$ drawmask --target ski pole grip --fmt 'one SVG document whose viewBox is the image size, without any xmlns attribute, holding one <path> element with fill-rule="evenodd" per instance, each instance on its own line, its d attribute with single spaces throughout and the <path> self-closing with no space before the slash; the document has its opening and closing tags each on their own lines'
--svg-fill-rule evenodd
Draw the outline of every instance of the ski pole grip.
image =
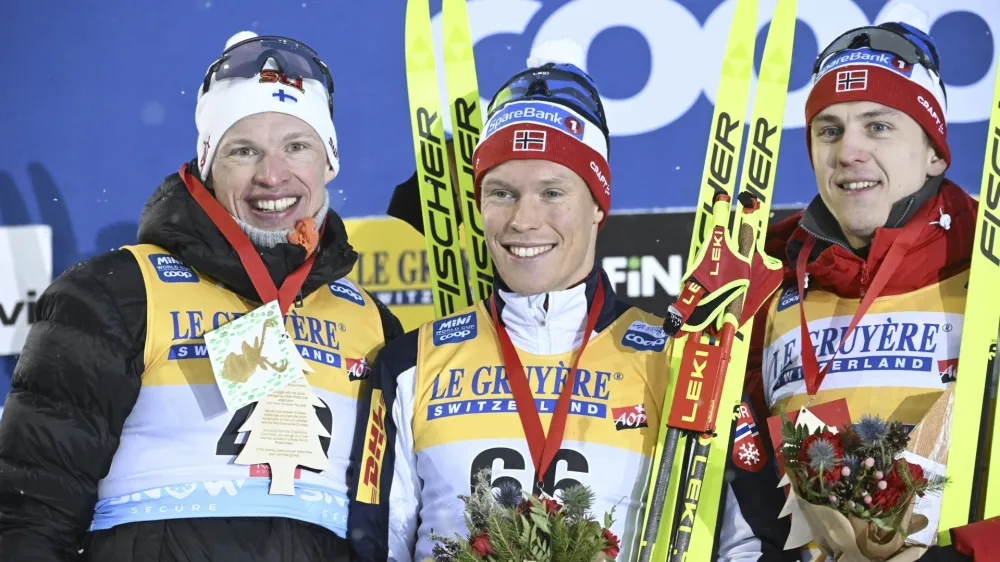
<svg viewBox="0 0 1000 562">
<path fill-rule="evenodd" d="M 740 254 L 745 257 L 750 257 L 753 250 L 755 234 L 754 230 L 750 225 L 745 222 L 741 222 L 739 231 L 738 244 L 738 250 Z M 744 301 L 745 293 L 742 293 L 727 306 L 726 313 L 731 316 L 738 322 L 741 316 Z"/>
</svg>

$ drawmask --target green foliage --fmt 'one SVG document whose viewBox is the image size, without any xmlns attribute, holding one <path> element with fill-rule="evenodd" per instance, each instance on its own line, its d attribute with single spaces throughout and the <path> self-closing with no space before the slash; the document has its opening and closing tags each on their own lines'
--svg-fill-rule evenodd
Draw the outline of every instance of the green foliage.
<svg viewBox="0 0 1000 562">
<path fill-rule="evenodd" d="M 466 496 L 460 496 L 466 507 L 465 519 L 469 532 L 467 537 L 448 538 L 432 533 L 430 538 L 437 543 L 432 552 L 432 562 L 502 562 L 530 560 L 537 562 L 593 562 L 595 557 L 611 547 L 618 548 L 618 543 L 610 544 L 603 533 L 613 524 L 613 512 L 605 514 L 603 527 L 590 512 L 594 497 L 593 491 L 583 486 L 575 486 L 562 491 L 560 503 L 551 498 L 541 498 L 522 493 L 523 498 L 520 504 L 505 506 L 497 500 L 510 492 L 501 490 L 501 494 L 494 493 L 489 468 L 476 475 L 472 492 Z M 477 553 L 477 545 L 481 552 L 488 542 L 487 554 Z M 505 503 L 510 503 L 509 498 L 504 497 Z"/>
</svg>

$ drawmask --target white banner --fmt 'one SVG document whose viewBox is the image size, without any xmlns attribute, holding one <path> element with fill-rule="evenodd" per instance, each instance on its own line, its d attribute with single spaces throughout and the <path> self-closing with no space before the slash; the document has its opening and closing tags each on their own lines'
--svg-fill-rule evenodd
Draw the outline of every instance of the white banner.
<svg viewBox="0 0 1000 562">
<path fill-rule="evenodd" d="M 52 280 L 52 229 L 46 225 L 30 225 L 26 226 L 0 226 L 0 355 L 11 355 L 20 353 L 31 324 L 35 322 L 35 302 Z"/>
</svg>

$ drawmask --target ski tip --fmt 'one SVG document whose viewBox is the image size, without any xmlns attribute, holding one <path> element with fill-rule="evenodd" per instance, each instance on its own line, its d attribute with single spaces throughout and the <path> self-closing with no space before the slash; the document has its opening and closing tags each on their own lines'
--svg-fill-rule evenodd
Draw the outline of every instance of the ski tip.
<svg viewBox="0 0 1000 562">
<path fill-rule="evenodd" d="M 575 41 L 568 38 L 546 41 L 533 49 L 527 61 L 528 68 L 536 68 L 550 63 L 561 64 L 571 64 L 583 70 L 585 58 L 583 48 Z"/>
<path fill-rule="evenodd" d="M 898 22 L 905 23 L 925 33 L 929 33 L 929 17 L 927 13 L 915 5 L 904 1 L 893 4 L 888 10 L 884 10 L 882 15 L 876 23 L 876 25 L 888 22 Z"/>
</svg>

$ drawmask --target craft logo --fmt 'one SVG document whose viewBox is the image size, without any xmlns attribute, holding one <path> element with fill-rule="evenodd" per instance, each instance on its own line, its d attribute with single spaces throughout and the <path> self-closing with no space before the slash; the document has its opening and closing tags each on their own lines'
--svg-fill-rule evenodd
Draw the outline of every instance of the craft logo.
<svg viewBox="0 0 1000 562">
<path fill-rule="evenodd" d="M 625 346 L 641 351 L 663 351 L 667 338 L 666 332 L 662 326 L 655 326 L 639 321 L 635 321 L 629 327 L 621 343 Z"/>
<path fill-rule="evenodd" d="M 477 336 L 477 322 L 476 313 L 473 311 L 454 317 L 437 320 L 433 323 L 433 342 L 435 346 L 453 343 L 457 343 L 473 339 Z"/>
<path fill-rule="evenodd" d="M 844 343 L 828 370 L 828 375 L 833 378 L 840 374 L 877 371 L 886 372 L 900 371 L 914 373 L 930 373 L 939 366 L 933 361 L 941 334 L 952 332 L 954 327 L 950 323 L 893 321 L 891 317 L 884 322 L 858 325 Z M 764 379 L 770 383 L 770 391 L 775 392 L 790 384 L 803 381 L 800 353 L 799 328 L 794 328 L 787 336 L 776 341 L 765 350 L 764 361 Z M 811 326 L 810 335 L 821 370 L 825 366 L 846 333 L 846 326 L 827 326 L 818 329 Z M 906 313 L 898 313 L 897 317 L 905 317 Z"/>
<path fill-rule="evenodd" d="M 309 360 L 336 368 L 341 368 L 342 358 L 339 352 L 340 346 L 337 334 L 346 330 L 344 324 L 329 320 L 300 314 L 293 307 L 285 317 L 285 327 L 302 357 Z M 212 313 L 199 310 L 188 310 L 184 311 L 170 311 L 172 326 L 172 343 L 167 360 L 205 359 L 209 357 L 204 340 L 204 332 L 216 329 L 243 316 L 245 312 L 229 312 L 219 311 Z"/>
<path fill-rule="evenodd" d="M 347 358 L 345 362 L 346 369 L 348 373 L 348 377 L 350 381 L 356 381 L 368 379 L 371 371 L 366 358 L 357 359 Z"/>
<path fill-rule="evenodd" d="M 836 68 L 847 65 L 870 65 L 890 69 L 903 76 L 910 77 L 912 73 L 912 65 L 890 53 L 863 48 L 854 50 L 842 55 L 836 56 L 823 65 L 820 71 L 821 76 Z"/>
<path fill-rule="evenodd" d="M 361 293 L 353 283 L 346 279 L 340 279 L 328 285 L 332 294 L 336 296 L 355 303 L 361 306 L 365 306 L 365 301 Z"/>
<path fill-rule="evenodd" d="M 859 70 L 839 71 L 836 76 L 836 92 L 863 91 L 867 89 L 868 69 Z"/>
<path fill-rule="evenodd" d="M 633 256 L 610 256 L 602 258 L 602 266 L 617 293 L 619 284 L 625 283 L 625 293 L 629 298 L 652 297 L 659 291 L 664 291 L 671 296 L 679 295 L 683 271 L 682 256 L 674 254 L 669 256 L 666 270 L 655 255 Z"/>
<path fill-rule="evenodd" d="M 384 423 L 386 407 L 381 389 L 372 389 L 371 404 L 365 436 L 366 441 L 360 465 L 361 469 L 360 480 L 356 497 L 356 501 L 369 504 L 378 504 L 380 497 L 380 483 L 381 465 L 385 449 L 385 427 Z"/>
<path fill-rule="evenodd" d="M 937 126 L 937 130 L 943 135 L 945 132 L 945 125 L 939 116 L 938 112 L 935 108 L 936 104 L 925 99 L 922 95 L 917 95 L 917 101 L 927 112 L 932 119 L 934 119 Z"/>
<path fill-rule="evenodd" d="M 497 413 L 517 414 L 517 406 L 510 388 L 505 367 L 501 365 L 481 365 L 473 368 L 450 368 L 437 374 L 432 384 L 426 419 L 430 420 L 465 415 Z M 569 408 L 569 414 L 600 418 L 607 418 L 610 393 L 608 388 L 611 380 L 621 380 L 623 373 L 579 367 L 577 372 Z M 557 365 L 524 365 L 525 376 L 534 396 L 535 405 L 539 414 L 553 413 L 559 396 L 565 384 L 570 368 L 560 361 Z"/>
<path fill-rule="evenodd" d="M 520 130 L 515 131 L 513 143 L 513 151 L 533 151 L 544 152 L 546 149 L 546 131 L 540 130 Z"/>
<path fill-rule="evenodd" d="M 612 416 L 617 430 L 633 429 L 644 428 L 648 427 L 647 420 L 647 416 L 644 404 L 639 404 L 631 406 L 612 408 Z"/>
<path fill-rule="evenodd" d="M 148 257 L 155 269 L 160 280 L 167 283 L 195 283 L 199 282 L 199 278 L 192 269 L 176 258 L 168 254 L 150 254 Z"/>
<path fill-rule="evenodd" d="M 590 163 L 590 167 L 604 187 L 606 195 L 610 195 L 610 186 L 607 180 L 605 175 L 600 168 L 596 162 L 592 161 Z"/>
</svg>

